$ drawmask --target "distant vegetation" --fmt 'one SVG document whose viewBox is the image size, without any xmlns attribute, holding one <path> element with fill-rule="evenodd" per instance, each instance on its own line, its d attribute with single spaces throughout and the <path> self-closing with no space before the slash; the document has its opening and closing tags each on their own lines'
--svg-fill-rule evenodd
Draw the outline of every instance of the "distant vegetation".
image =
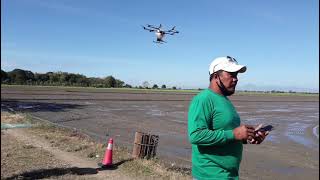
<svg viewBox="0 0 320 180">
<path fill-rule="evenodd" d="M 30 71 L 26 70 L 19 69 L 15 69 L 7 73 L 1 69 L 1 84 L 16 85 L 23 85 L 58 86 L 66 86 L 85 87 L 108 88 L 133 88 L 130 84 L 127 84 L 123 81 L 116 78 L 112 76 L 108 76 L 104 78 L 99 78 L 91 77 L 89 78 L 83 75 L 65 72 L 56 72 L 38 73 L 34 73 Z M 149 84 L 146 80 L 142 85 L 135 88 L 142 89 L 150 89 Z M 159 88 L 157 84 L 152 85 L 152 89 L 157 89 Z M 166 89 L 166 85 L 162 85 L 160 89 Z M 173 89 L 177 89 L 174 86 Z"/>
<path fill-rule="evenodd" d="M 268 94 L 277 95 L 299 95 L 303 94 L 308 95 L 317 95 L 320 93 L 313 92 L 315 93 L 311 92 L 298 92 L 290 90 L 288 91 L 270 90 L 272 91 L 256 91 L 238 90 L 236 93 L 236 94 L 241 95 L 241 94 L 248 95 L 248 94 L 255 95 L 264 95 Z"/>
<path fill-rule="evenodd" d="M 43 74 L 41 73 L 34 73 L 30 71 L 19 69 L 14 69 L 13 71 L 7 72 L 1 70 L 1 84 L 24 85 L 33 85 L 56 86 L 68 86 L 91 87 L 98 87 L 109 88 L 113 87 L 117 88 L 124 87 L 131 88 L 131 85 L 126 84 L 122 81 L 113 77 L 114 76 L 108 76 L 104 78 L 88 78 L 84 75 L 64 72 L 48 72 Z"/>
<path fill-rule="evenodd" d="M 26 85 L 49 86 L 63 86 L 84 87 L 107 88 L 124 88 L 147 89 L 153 89 L 168 90 L 168 89 L 180 91 L 182 89 L 175 86 L 169 88 L 164 84 L 160 86 L 156 84 L 151 85 L 146 81 L 144 81 L 141 86 L 132 87 L 130 84 L 126 84 L 124 81 L 117 79 L 112 76 L 108 76 L 104 78 L 87 77 L 83 75 L 65 72 L 56 72 L 38 73 L 34 73 L 30 71 L 26 70 L 18 69 L 14 69 L 13 71 L 7 72 L 1 70 L 1 84 L 14 85 Z M 301 92 L 289 91 L 280 91 L 276 90 L 266 91 L 256 91 L 238 90 L 236 94 L 277 94 L 281 95 L 292 94 L 301 94 Z M 202 87 L 197 89 L 183 89 L 188 90 L 195 92 L 203 91 Z M 320 94 L 318 93 L 314 93 L 306 92 L 302 94 Z"/>
</svg>

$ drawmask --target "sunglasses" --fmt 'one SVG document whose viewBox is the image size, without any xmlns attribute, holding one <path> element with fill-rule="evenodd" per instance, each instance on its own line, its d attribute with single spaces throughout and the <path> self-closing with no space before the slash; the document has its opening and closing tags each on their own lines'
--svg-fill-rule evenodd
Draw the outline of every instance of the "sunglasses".
<svg viewBox="0 0 320 180">
<path fill-rule="evenodd" d="M 234 58 L 230 56 L 226 56 L 229 61 L 238 63 L 235 58 Z"/>
</svg>

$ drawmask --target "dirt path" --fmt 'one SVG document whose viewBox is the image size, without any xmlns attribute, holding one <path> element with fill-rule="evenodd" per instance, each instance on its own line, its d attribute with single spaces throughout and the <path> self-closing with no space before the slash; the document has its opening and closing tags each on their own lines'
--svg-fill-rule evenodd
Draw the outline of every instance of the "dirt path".
<svg viewBox="0 0 320 180">
<path fill-rule="evenodd" d="M 57 148 L 53 147 L 52 146 L 52 145 L 41 138 L 31 134 L 27 132 L 23 129 L 11 129 L 4 131 L 4 134 L 12 137 L 18 141 L 23 142 L 23 144 L 30 146 L 30 145 L 36 148 L 49 152 L 53 157 L 54 158 L 67 164 L 73 167 L 75 167 L 81 169 L 91 169 L 93 170 L 98 168 L 98 166 L 96 162 L 90 161 L 75 155 L 74 153 L 62 151 Z M 96 174 L 84 175 L 83 178 L 87 179 L 119 179 L 128 180 L 133 178 L 129 177 L 123 174 L 118 170 L 116 169 L 111 169 L 113 170 L 108 170 L 98 171 L 98 169 Z"/>
<path fill-rule="evenodd" d="M 1 111 L 1 123 L 8 124 L 32 124 L 31 128 L 18 129 L 20 128 L 1 130 L 1 179 L 9 180 L 14 179 L 71 179 L 75 180 L 84 179 L 141 179 L 191 179 L 189 171 L 172 166 L 169 167 L 159 159 L 133 159 L 129 150 L 114 143 L 113 150 L 113 166 L 107 169 L 102 169 L 97 166 L 102 161 L 107 145 L 94 141 L 91 137 L 76 130 L 54 126 L 50 123 L 39 121 L 26 114 L 10 113 Z"/>
</svg>

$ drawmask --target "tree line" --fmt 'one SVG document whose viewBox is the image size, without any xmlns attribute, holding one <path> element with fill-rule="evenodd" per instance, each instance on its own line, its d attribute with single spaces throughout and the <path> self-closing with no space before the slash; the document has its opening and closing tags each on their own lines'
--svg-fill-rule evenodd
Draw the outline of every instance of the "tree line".
<svg viewBox="0 0 320 180">
<path fill-rule="evenodd" d="M 59 71 L 59 72 L 35 73 L 31 71 L 20 69 L 15 69 L 11 71 L 7 72 L 1 69 L 1 84 L 16 85 L 29 85 L 52 86 L 72 86 L 85 87 L 108 88 L 133 88 L 131 85 L 127 84 L 123 81 L 115 78 L 112 76 L 108 76 L 104 78 L 87 77 L 81 74 L 79 74 L 64 72 Z M 151 88 L 146 80 L 142 85 L 143 86 L 138 86 L 134 87 L 134 88 L 145 89 L 159 89 L 158 84 L 154 84 Z M 161 89 L 167 89 L 166 85 L 162 85 Z M 171 88 L 176 90 L 176 87 Z"/>
<path fill-rule="evenodd" d="M 1 70 L 1 84 L 26 85 L 33 85 L 56 86 L 72 86 L 91 87 L 112 88 L 110 87 L 117 88 L 126 87 L 131 88 L 131 85 L 127 84 L 124 82 L 111 76 L 108 76 L 104 78 L 97 78 L 93 77 L 87 78 L 86 76 L 79 74 L 64 72 L 56 72 L 38 73 L 34 73 L 30 71 L 26 70 L 19 69 L 15 69 L 8 72 Z"/>
</svg>

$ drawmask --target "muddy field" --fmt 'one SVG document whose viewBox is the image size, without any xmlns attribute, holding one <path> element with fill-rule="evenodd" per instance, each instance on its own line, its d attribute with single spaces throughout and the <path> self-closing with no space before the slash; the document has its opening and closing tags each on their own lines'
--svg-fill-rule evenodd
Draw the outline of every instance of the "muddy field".
<svg viewBox="0 0 320 180">
<path fill-rule="evenodd" d="M 134 91 L 117 91 L 74 88 L 58 88 L 20 87 L 1 87 L 1 110 L 27 112 L 38 118 L 51 121 L 60 125 L 81 129 L 99 141 L 104 142 L 110 137 L 114 138 L 115 143 L 132 148 L 135 131 L 148 132 L 159 135 L 160 139 L 157 151 L 157 155 L 168 162 L 190 167 L 191 147 L 187 140 L 187 115 L 189 102 L 195 94 L 191 93 Z M 230 97 L 238 111 L 243 123 L 255 125 L 261 123 L 274 125 L 275 130 L 271 132 L 264 143 L 260 145 L 245 145 L 243 162 L 241 166 L 241 175 L 244 179 L 249 178 L 274 179 L 274 175 L 280 179 L 298 179 L 305 177 L 309 179 L 318 179 L 319 175 L 319 138 L 319 96 L 277 96 L 265 95 L 261 96 L 245 95 L 237 95 Z"/>
</svg>

